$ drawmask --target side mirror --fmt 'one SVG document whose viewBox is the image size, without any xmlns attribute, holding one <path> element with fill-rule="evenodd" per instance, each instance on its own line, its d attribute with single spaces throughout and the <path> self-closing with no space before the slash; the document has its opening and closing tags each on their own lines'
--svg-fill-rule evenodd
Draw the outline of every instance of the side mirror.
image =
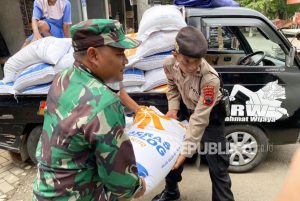
<svg viewBox="0 0 300 201">
<path fill-rule="evenodd" d="M 289 53 L 286 57 L 286 66 L 288 67 L 292 67 L 294 66 L 294 62 L 296 51 L 297 53 L 297 48 L 294 46 L 292 46 L 289 52 Z"/>
</svg>

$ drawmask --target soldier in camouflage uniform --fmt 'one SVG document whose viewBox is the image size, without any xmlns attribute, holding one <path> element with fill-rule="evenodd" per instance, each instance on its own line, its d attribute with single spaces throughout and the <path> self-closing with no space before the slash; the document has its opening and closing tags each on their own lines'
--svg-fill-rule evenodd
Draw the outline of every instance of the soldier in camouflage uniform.
<svg viewBox="0 0 300 201">
<path fill-rule="evenodd" d="M 44 118 L 43 131 L 37 149 L 36 155 L 38 162 L 38 172 L 33 188 L 33 200 L 71 201 L 75 200 L 90 201 L 104 201 L 127 200 L 143 195 L 145 191 L 145 184 L 144 179 L 138 176 L 133 148 L 128 136 L 124 131 L 125 121 L 123 108 L 117 95 L 108 89 L 104 83 L 111 80 L 122 81 L 124 65 L 128 62 L 124 53 L 124 49 L 137 47 L 139 42 L 125 37 L 121 24 L 114 20 L 90 20 L 74 25 L 71 29 L 72 41 L 75 52 L 75 62 L 72 68 L 68 68 L 55 78 L 47 98 L 47 105 Z"/>
</svg>

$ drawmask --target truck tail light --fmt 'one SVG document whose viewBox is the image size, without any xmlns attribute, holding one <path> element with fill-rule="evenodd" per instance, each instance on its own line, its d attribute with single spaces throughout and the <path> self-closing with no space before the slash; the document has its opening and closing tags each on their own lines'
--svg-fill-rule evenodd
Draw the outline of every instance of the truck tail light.
<svg viewBox="0 0 300 201">
<path fill-rule="evenodd" d="M 44 116 L 44 111 L 46 107 L 46 101 L 41 101 L 40 104 L 38 112 L 38 115 Z"/>
</svg>

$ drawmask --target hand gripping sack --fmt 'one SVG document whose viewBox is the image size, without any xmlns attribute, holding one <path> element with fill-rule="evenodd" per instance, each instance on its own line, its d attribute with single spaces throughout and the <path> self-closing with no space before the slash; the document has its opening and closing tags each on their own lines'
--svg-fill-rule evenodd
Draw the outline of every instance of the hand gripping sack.
<svg viewBox="0 0 300 201">
<path fill-rule="evenodd" d="M 181 146 L 185 135 L 186 130 L 183 124 L 173 119 L 167 118 L 154 107 L 142 107 L 137 113 L 133 124 L 128 133 L 132 143 L 137 163 L 139 175 L 144 177 L 146 182 L 146 194 L 153 190 L 168 174 L 174 165 L 179 155 Z"/>
</svg>

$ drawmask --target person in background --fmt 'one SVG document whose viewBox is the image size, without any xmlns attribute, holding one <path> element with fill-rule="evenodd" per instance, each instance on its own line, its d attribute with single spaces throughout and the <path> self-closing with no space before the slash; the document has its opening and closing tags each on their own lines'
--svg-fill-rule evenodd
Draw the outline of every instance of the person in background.
<svg viewBox="0 0 300 201">
<path fill-rule="evenodd" d="M 71 17 L 71 3 L 67 0 L 35 0 L 34 5 L 32 17 L 32 28 L 33 34 L 26 39 L 22 47 L 24 47 L 32 42 L 39 40 L 43 37 L 52 36 L 59 38 L 70 38 L 70 25 L 72 24 Z"/>
</svg>

